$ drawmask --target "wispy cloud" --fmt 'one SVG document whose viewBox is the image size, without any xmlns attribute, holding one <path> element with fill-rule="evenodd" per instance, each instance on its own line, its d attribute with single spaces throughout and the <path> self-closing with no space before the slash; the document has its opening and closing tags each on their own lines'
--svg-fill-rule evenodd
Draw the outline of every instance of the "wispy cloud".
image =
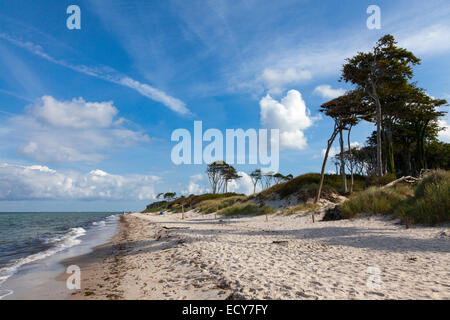
<svg viewBox="0 0 450 320">
<path fill-rule="evenodd" d="M 399 44 L 418 54 L 428 55 L 433 54 L 437 54 L 450 51 L 450 25 L 439 24 L 435 24 L 425 28 L 419 31 L 407 36 L 399 41 Z"/>
<path fill-rule="evenodd" d="M 142 95 L 153 100 L 161 103 L 170 109 L 180 114 L 185 115 L 190 114 L 189 110 L 186 106 L 184 102 L 167 94 L 164 92 L 147 84 L 140 82 L 120 73 L 112 68 L 107 66 L 102 66 L 94 67 L 90 66 L 73 64 L 61 59 L 58 59 L 46 53 L 41 46 L 29 41 L 24 41 L 14 38 L 9 35 L 4 33 L 0 33 L 0 38 L 4 39 L 13 44 L 28 51 L 33 54 L 50 62 L 59 65 L 77 72 L 113 83 L 130 88 L 138 92 Z"/>
</svg>

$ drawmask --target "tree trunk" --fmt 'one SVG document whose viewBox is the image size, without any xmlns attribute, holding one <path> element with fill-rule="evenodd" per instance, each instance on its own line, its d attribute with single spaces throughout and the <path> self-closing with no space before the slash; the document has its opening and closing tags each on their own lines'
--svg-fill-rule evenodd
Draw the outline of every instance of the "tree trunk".
<svg viewBox="0 0 450 320">
<path fill-rule="evenodd" d="M 408 146 L 407 157 L 407 175 L 411 175 L 412 173 L 411 155 L 410 147 L 411 146 Z"/>
<path fill-rule="evenodd" d="M 334 128 L 332 135 L 328 141 L 327 149 L 325 154 L 323 163 L 321 171 L 321 177 L 317 193 L 314 203 L 316 203 L 318 202 L 320 198 L 321 192 L 323 185 L 324 177 L 324 173 L 330 148 L 332 148 L 331 147 L 338 132 L 337 126 L 336 122 Z"/>
<path fill-rule="evenodd" d="M 381 128 L 381 104 L 378 97 L 376 90 L 375 83 L 372 82 L 372 94 L 376 104 L 376 108 L 377 134 L 377 152 L 376 156 L 377 160 L 376 172 L 379 177 L 383 176 L 382 154 Z"/>
<path fill-rule="evenodd" d="M 340 129 L 339 131 L 340 137 L 339 135 L 340 151 L 341 149 L 340 156 L 340 168 L 342 180 L 342 188 L 344 193 L 348 192 L 347 191 L 346 175 L 345 168 L 344 149 L 344 144 L 342 131 L 344 130 Z"/>
<path fill-rule="evenodd" d="M 425 137 L 426 129 L 428 125 L 429 122 L 427 121 L 421 131 L 420 138 L 419 158 L 420 160 L 420 169 L 426 169 L 425 166 Z"/>
<path fill-rule="evenodd" d="M 394 156 L 393 145 L 392 132 L 391 125 L 390 122 L 387 126 L 386 131 L 386 144 L 387 168 L 389 173 L 394 173 L 395 175 L 395 167 Z"/>
<path fill-rule="evenodd" d="M 353 176 L 353 163 L 351 147 L 351 138 L 350 140 L 352 126 L 350 126 L 348 132 L 348 146 L 349 152 L 350 170 L 351 175 L 350 184 L 349 193 L 352 194 L 353 190 L 354 174 Z"/>
</svg>

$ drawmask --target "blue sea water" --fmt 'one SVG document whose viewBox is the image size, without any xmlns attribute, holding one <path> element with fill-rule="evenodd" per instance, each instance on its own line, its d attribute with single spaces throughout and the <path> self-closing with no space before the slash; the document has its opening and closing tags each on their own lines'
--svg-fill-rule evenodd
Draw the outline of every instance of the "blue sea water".
<svg viewBox="0 0 450 320">
<path fill-rule="evenodd" d="M 41 261 L 62 253 L 76 247 L 87 246 L 87 242 L 98 245 L 95 239 L 111 235 L 119 217 L 119 213 L 91 212 L 36 212 L 32 213 L 0 213 L 0 298 L 13 294 L 14 291 L 3 287 L 4 282 L 30 265 L 37 265 Z M 42 262 L 40 267 L 34 266 L 35 270 L 42 269 Z"/>
</svg>

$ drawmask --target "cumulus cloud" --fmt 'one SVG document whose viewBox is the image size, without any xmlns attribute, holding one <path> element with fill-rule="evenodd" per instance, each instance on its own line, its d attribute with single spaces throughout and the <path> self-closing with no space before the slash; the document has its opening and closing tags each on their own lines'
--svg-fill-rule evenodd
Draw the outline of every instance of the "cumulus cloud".
<svg viewBox="0 0 450 320">
<path fill-rule="evenodd" d="M 329 85 L 319 85 L 314 89 L 313 93 L 322 97 L 326 99 L 333 99 L 343 95 L 346 91 L 343 89 L 337 88 L 339 89 L 334 89 Z"/>
<path fill-rule="evenodd" d="M 275 100 L 268 94 L 260 100 L 260 107 L 261 123 L 264 128 L 271 129 L 279 129 L 280 133 L 280 149 L 286 148 L 293 149 L 302 149 L 306 147 L 307 141 L 303 131 L 311 126 L 315 119 L 310 116 L 310 113 L 300 93 L 296 90 L 291 90 L 279 101 Z"/>
<path fill-rule="evenodd" d="M 182 191 L 181 193 L 185 195 L 196 194 L 202 194 L 210 192 L 210 189 L 204 184 L 208 183 L 205 174 L 198 174 L 190 177 L 188 187 L 187 189 Z"/>
<path fill-rule="evenodd" d="M 114 175 L 98 169 L 93 170 L 86 174 L 73 171 L 64 172 L 60 172 L 45 166 L 34 165 L 32 166 L 24 166 L 4 163 L 0 165 L 0 200 L 63 200 L 67 199 L 76 200 L 127 200 L 131 199 L 140 200 L 150 200 L 155 199 L 155 184 L 159 182 L 161 178 L 151 175 L 139 175 L 135 174 L 125 175 Z"/>
<path fill-rule="evenodd" d="M 18 139 L 20 153 L 35 160 L 43 162 L 59 162 L 96 161 L 101 160 L 109 151 L 119 148 L 135 145 L 141 142 L 149 142 L 149 137 L 141 132 L 132 130 L 125 127 L 125 119 L 117 117 L 118 111 L 112 102 L 86 102 L 82 97 L 71 101 L 59 101 L 50 96 L 44 96 L 40 100 L 26 108 L 25 115 L 13 116 L 8 119 L 5 125 L 6 129 L 3 135 L 7 139 Z"/>
<path fill-rule="evenodd" d="M 229 192 L 234 192 L 249 195 L 253 194 L 253 184 L 251 178 L 247 173 L 240 171 L 239 170 L 238 175 L 242 177 L 241 178 L 229 182 L 228 189 Z M 261 189 L 259 183 L 256 189 L 256 192 L 259 192 Z"/>
<path fill-rule="evenodd" d="M 449 122 L 450 122 L 445 119 L 441 120 L 438 120 L 438 125 L 444 129 L 439 132 L 438 137 L 439 139 L 444 142 L 450 143 L 450 126 Z"/>
<path fill-rule="evenodd" d="M 293 68 L 282 69 L 266 68 L 261 75 L 261 79 L 268 90 L 269 88 L 269 92 L 275 94 L 282 93 L 284 86 L 298 83 L 302 81 L 308 80 L 312 78 L 312 75 L 310 71 Z"/>
</svg>

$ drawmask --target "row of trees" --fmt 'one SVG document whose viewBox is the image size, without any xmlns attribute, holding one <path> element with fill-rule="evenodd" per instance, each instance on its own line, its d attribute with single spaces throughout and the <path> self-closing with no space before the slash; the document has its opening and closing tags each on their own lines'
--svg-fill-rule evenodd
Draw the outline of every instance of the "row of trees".
<svg viewBox="0 0 450 320">
<path fill-rule="evenodd" d="M 213 194 L 222 192 L 226 193 L 230 182 L 241 178 L 234 167 L 223 161 L 215 161 L 207 166 L 206 172 L 212 189 Z M 263 190 L 270 187 L 274 184 L 278 184 L 289 180 L 294 177 L 290 174 L 286 176 L 280 173 L 269 172 L 263 173 L 260 169 L 256 169 L 249 174 L 254 187 L 254 193 L 256 192 L 256 188 L 259 182 Z"/>
<path fill-rule="evenodd" d="M 437 99 L 430 96 L 413 81 L 413 66 L 420 64 L 420 59 L 406 49 L 398 47 L 393 35 L 386 35 L 379 40 L 370 52 L 360 53 L 346 60 L 342 70 L 341 81 L 353 84 L 355 88 L 345 94 L 322 105 L 320 111 L 334 120 L 334 129 L 328 142 L 321 172 L 321 180 L 315 201 L 319 201 L 329 151 L 337 136 L 339 136 L 340 153 L 337 155 L 344 192 L 352 191 L 354 171 L 380 177 L 388 173 L 399 175 L 413 175 L 430 166 L 443 167 L 448 164 L 448 152 L 448 144 L 437 142 L 437 136 L 440 129 L 438 119 L 446 113 L 438 109 L 448 103 L 443 99 Z M 352 128 L 362 120 L 374 123 L 377 130 L 368 138 L 367 146 L 361 149 L 351 148 L 350 141 Z M 441 162 L 427 156 L 429 150 L 440 154 Z M 351 172 L 350 189 L 347 188 L 346 167 Z M 344 131 L 347 132 L 347 149 L 344 148 Z"/>
<path fill-rule="evenodd" d="M 289 180 L 293 178 L 293 174 L 284 175 L 280 173 L 269 172 L 265 173 L 262 172 L 261 169 L 254 169 L 256 170 L 252 171 L 249 175 L 252 181 L 254 188 L 254 192 L 252 193 L 256 193 L 256 188 L 258 184 L 259 183 L 260 183 L 262 189 L 266 189 L 270 187 L 274 184 L 278 184 Z"/>
</svg>

